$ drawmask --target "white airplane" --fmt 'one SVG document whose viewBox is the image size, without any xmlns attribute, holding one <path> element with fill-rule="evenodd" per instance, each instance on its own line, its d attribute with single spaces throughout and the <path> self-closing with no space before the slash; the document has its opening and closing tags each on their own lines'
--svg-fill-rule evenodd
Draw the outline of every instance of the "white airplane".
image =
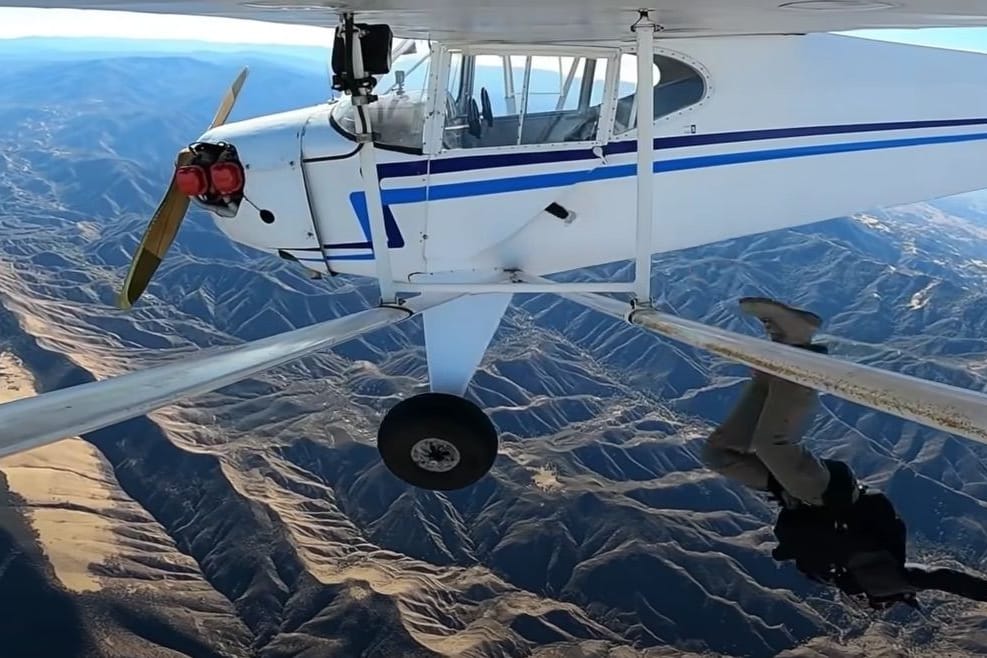
<svg viewBox="0 0 987 658">
<path fill-rule="evenodd" d="M 402 480 L 422 488 L 450 491 L 474 483 L 491 468 L 498 449 L 497 431 L 482 410 L 462 396 L 514 293 L 557 293 L 601 312 L 816 389 L 987 444 L 987 396 L 717 329 L 656 311 L 649 291 L 652 254 L 818 221 L 859 211 L 987 188 L 987 56 L 830 35 L 858 28 L 987 25 L 987 10 L 974 0 L 688 0 L 667 0 L 634 11 L 612 0 L 534 0 L 508 5 L 470 0 L 233 1 L 73 2 L 72 7 L 212 15 L 337 26 L 332 61 L 334 87 L 345 94 L 333 103 L 225 124 L 246 73 L 237 78 L 209 130 L 178 154 L 173 181 L 148 228 L 120 294 L 122 307 L 136 303 L 171 243 L 191 201 L 207 209 L 228 238 L 296 262 L 318 274 L 341 273 L 377 279 L 381 304 L 355 314 L 196 358 L 0 405 L 0 456 L 91 431 L 232 382 L 378 328 L 423 313 L 431 392 L 404 400 L 387 413 L 376 436 L 383 461 Z M 548 275 L 627 258 L 635 262 L 633 281 L 556 283 Z M 25 7 L 59 3 L 7 1 Z"/>
</svg>

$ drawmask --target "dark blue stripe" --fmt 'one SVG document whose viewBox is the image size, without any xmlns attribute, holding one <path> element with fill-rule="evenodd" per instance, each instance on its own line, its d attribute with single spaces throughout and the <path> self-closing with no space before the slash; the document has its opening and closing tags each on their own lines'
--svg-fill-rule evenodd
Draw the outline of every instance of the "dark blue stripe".
<svg viewBox="0 0 987 658">
<path fill-rule="evenodd" d="M 615 170 L 623 170 L 624 166 L 612 166 L 586 171 L 549 173 L 514 177 L 438 185 L 429 188 L 428 200 L 440 200 L 505 193 L 510 192 L 570 186 L 582 182 L 621 177 L 627 174 Z M 633 175 L 634 165 L 629 166 Z M 394 203 L 388 196 L 388 203 Z"/>
<path fill-rule="evenodd" d="M 654 172 L 674 171 L 793 158 L 831 154 L 880 150 L 937 144 L 957 143 L 987 140 L 987 133 L 972 133 L 974 134 L 936 136 L 818 145 L 737 153 L 690 157 L 671 160 L 658 160 L 654 166 Z M 629 165 L 632 171 L 637 168 L 633 165 Z"/>
<path fill-rule="evenodd" d="M 309 262 L 343 261 L 362 261 L 371 260 L 375 257 L 373 253 L 367 253 L 365 254 L 335 255 L 331 256 L 324 260 L 321 258 L 297 258 L 298 261 Z"/>
<path fill-rule="evenodd" d="M 591 149 L 579 149 L 577 150 L 562 150 L 475 155 L 462 157 L 436 158 L 432 160 L 430 168 L 427 160 L 386 163 L 377 166 L 380 179 L 410 176 L 423 176 L 429 173 L 437 174 L 486 169 L 500 167 L 512 167 L 524 165 L 578 161 L 596 158 Z"/>
<path fill-rule="evenodd" d="M 637 169 L 636 164 L 598 166 L 588 170 L 539 174 L 438 185 L 382 190 L 382 201 L 386 208 L 391 205 L 490 195 L 537 189 L 546 189 L 570 186 L 584 182 L 606 180 L 634 176 Z M 670 159 L 658 159 L 653 166 L 654 173 L 678 171 L 823 155 L 881 150 L 917 146 L 987 140 L 987 133 L 961 134 L 865 141 L 771 149 L 735 153 L 703 155 Z M 361 191 L 350 194 L 350 202 L 369 243 L 370 228 L 364 195 Z M 987 118 L 958 124 L 954 121 L 924 122 L 923 127 L 936 127 L 955 125 L 987 124 Z M 760 139 L 770 139 L 798 129 L 749 132 L 745 135 L 761 135 Z M 374 256 L 370 254 L 331 256 L 329 260 L 370 260 Z M 882 128 L 888 130 L 901 130 L 904 124 L 863 124 L 873 126 L 895 126 Z M 392 230 L 400 235 L 395 222 L 393 228 L 388 226 L 389 239 Z M 533 155 L 545 156 L 540 154 L 511 154 L 512 156 Z M 764 137 L 764 133 L 771 133 L 774 137 Z M 803 135 L 786 134 L 787 137 Z M 299 259 L 318 261 L 322 259 Z M 336 244 L 326 248 L 337 248 Z M 668 140 L 681 138 L 662 138 Z"/>
<path fill-rule="evenodd" d="M 363 242 L 340 243 L 332 244 L 328 244 L 324 245 L 324 249 L 368 249 L 372 248 L 372 243 L 368 240 Z M 317 248 L 310 250 L 319 251 Z"/>
<path fill-rule="evenodd" d="M 987 125 L 987 118 L 943 119 L 936 120 L 814 126 L 661 137 L 654 140 L 654 146 L 657 150 L 721 144 L 826 135 L 836 135 L 863 132 L 878 132 L 968 126 Z M 378 168 L 380 179 L 410 176 L 422 176 L 428 173 L 447 173 L 503 167 L 514 167 L 528 165 L 597 159 L 590 149 L 580 149 L 492 154 L 432 159 L 430 168 L 427 160 L 379 164 Z M 605 155 L 625 154 L 636 152 L 636 141 L 632 139 L 607 144 L 603 149 Z"/>
<path fill-rule="evenodd" d="M 294 251 L 317 252 L 321 251 L 324 249 L 365 249 L 371 247 L 371 243 L 366 241 L 362 242 L 337 243 L 331 244 L 324 244 L 322 248 L 317 247 L 297 248 L 291 249 L 286 251 Z"/>
<path fill-rule="evenodd" d="M 426 197 L 431 201 L 571 186 L 582 182 L 608 180 L 636 175 L 637 165 L 633 164 L 604 166 L 585 171 L 559 172 L 436 185 L 429 188 L 421 187 L 382 191 L 382 202 L 389 205 L 426 201 Z M 832 154 L 870 151 L 927 145 L 987 140 L 987 132 L 963 135 L 949 135 L 805 146 L 734 153 L 705 155 L 655 161 L 653 169 L 655 173 L 678 171 Z"/>
<path fill-rule="evenodd" d="M 976 119 L 965 119 L 835 125 L 758 130 L 703 135 L 703 134 L 657 138 L 654 143 L 656 149 L 690 147 L 708 145 L 826 135 L 836 135 L 853 133 L 899 131 L 904 130 L 987 125 L 987 117 Z M 609 155 L 636 152 L 636 140 L 612 143 L 606 153 Z"/>
</svg>

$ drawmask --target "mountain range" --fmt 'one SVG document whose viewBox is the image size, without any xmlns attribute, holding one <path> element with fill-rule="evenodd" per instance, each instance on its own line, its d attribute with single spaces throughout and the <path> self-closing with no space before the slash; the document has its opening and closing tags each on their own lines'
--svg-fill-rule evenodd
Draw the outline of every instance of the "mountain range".
<svg viewBox="0 0 987 658">
<path fill-rule="evenodd" d="M 385 470 L 373 445 L 378 422 L 395 401 L 425 389 L 422 324 L 414 320 L 128 422 L 0 461 L 0 655 L 113 657 L 514 656 L 598 658 L 677 656 L 961 656 L 987 653 L 987 607 L 937 594 L 923 595 L 923 611 L 867 612 L 772 560 L 774 504 L 705 470 L 699 458 L 703 437 L 724 417 L 746 376 L 746 369 L 545 294 L 515 298 L 467 394 L 488 411 L 503 436 L 492 473 L 471 488 L 443 495 L 406 487 Z M 0 400 L 62 388 L 344 315 L 372 303 L 375 287 L 365 280 L 339 277 L 313 281 L 295 265 L 227 242 L 206 216 L 193 211 L 142 303 L 127 313 L 112 306 L 128 261 L 170 175 L 174 153 L 206 126 L 225 87 L 244 63 L 253 69 L 233 119 L 317 103 L 329 96 L 326 68 L 308 56 L 281 62 L 282 53 L 256 49 L 82 47 L 25 39 L 0 51 Z M 977 194 L 858 215 L 655 257 L 655 288 L 661 306 L 680 315 L 752 335 L 758 329 L 736 311 L 742 295 L 768 295 L 810 308 L 826 318 L 822 336 L 835 356 L 977 390 L 987 389 L 987 196 Z M 987 570 L 987 448 L 824 395 L 806 441 L 825 456 L 847 460 L 867 483 L 887 491 L 908 525 L 912 559 Z M 602 280 L 627 273 L 623 262 L 578 273 Z"/>
</svg>

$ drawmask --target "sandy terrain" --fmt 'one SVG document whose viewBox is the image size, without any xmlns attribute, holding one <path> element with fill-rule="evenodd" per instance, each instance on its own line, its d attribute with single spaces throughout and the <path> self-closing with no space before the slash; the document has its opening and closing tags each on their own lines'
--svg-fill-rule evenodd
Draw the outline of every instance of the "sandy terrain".
<svg viewBox="0 0 987 658">
<path fill-rule="evenodd" d="M 113 483 L 107 479 L 104 461 L 92 446 L 76 437 L 0 460 L 0 469 L 7 478 L 9 489 L 24 500 L 28 507 L 27 517 L 39 535 L 40 542 L 60 581 L 66 588 L 76 592 L 99 590 L 99 583 L 88 567 L 91 563 L 103 561 L 113 555 L 115 540 L 111 525 L 103 513 L 113 506 Z M 35 391 L 31 377 L 17 358 L 7 352 L 0 355 L 0 402 L 33 395 Z"/>
</svg>

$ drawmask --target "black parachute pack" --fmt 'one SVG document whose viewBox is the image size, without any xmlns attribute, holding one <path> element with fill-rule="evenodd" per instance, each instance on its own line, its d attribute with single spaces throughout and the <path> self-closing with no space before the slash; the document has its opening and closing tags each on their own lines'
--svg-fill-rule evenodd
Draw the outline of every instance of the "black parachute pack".
<svg viewBox="0 0 987 658">
<path fill-rule="evenodd" d="M 905 590 L 892 595 L 880 595 L 868 591 L 868 579 L 878 578 L 893 589 L 895 583 L 908 584 L 905 568 L 906 552 L 906 528 L 889 499 L 883 494 L 855 484 L 858 494 L 855 501 L 844 498 L 822 506 L 807 505 L 783 500 L 775 482 L 773 492 L 782 505 L 774 530 L 778 543 L 771 556 L 780 561 L 794 561 L 796 567 L 811 580 L 836 587 L 851 597 L 865 596 L 872 607 L 882 608 L 899 601 L 915 606 L 914 592 Z M 832 474 L 841 471 L 831 462 L 827 462 Z"/>
</svg>

